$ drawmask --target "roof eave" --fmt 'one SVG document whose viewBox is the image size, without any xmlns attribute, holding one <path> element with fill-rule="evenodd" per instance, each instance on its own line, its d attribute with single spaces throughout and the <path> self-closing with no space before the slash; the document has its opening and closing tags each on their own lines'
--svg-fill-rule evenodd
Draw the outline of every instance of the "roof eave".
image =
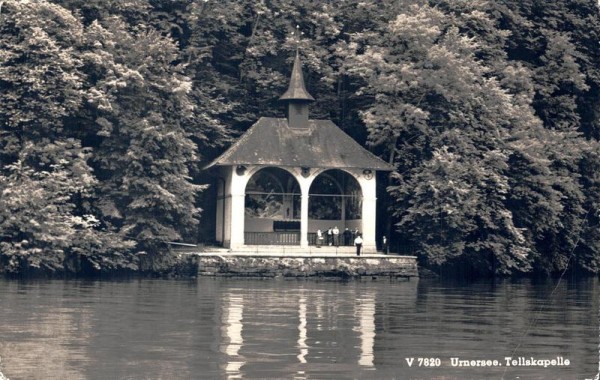
<svg viewBox="0 0 600 380">
<path fill-rule="evenodd" d="M 391 172 L 396 170 L 393 166 L 389 165 L 381 166 L 372 165 L 358 166 L 328 166 L 320 165 L 300 164 L 294 165 L 275 163 L 263 162 L 265 163 L 249 162 L 242 161 L 232 162 L 219 162 L 213 161 L 201 170 L 206 170 L 210 169 L 214 167 L 223 167 L 245 165 L 249 166 L 282 167 L 296 168 L 301 167 L 307 167 L 321 169 L 338 169 L 340 170 L 347 169 L 370 170 L 384 172 Z"/>
</svg>

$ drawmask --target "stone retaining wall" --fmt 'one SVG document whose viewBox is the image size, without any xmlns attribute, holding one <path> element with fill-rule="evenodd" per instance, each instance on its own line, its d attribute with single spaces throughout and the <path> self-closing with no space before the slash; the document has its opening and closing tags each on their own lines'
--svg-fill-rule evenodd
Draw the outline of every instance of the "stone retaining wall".
<svg viewBox="0 0 600 380">
<path fill-rule="evenodd" d="M 254 277 L 275 277 L 279 276 L 288 277 L 325 277 L 329 276 L 346 277 L 373 276 L 408 277 L 418 277 L 416 258 L 412 256 L 367 257 L 306 257 L 248 256 L 196 255 L 195 259 L 199 276 L 231 276 Z"/>
</svg>

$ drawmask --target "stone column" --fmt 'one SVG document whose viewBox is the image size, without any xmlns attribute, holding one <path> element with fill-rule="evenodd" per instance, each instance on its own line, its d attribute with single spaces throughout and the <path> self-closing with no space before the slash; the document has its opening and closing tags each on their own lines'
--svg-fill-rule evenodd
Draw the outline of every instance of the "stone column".
<svg viewBox="0 0 600 380">
<path fill-rule="evenodd" d="M 309 199 L 308 190 L 304 191 L 303 188 L 301 198 L 301 220 L 300 243 L 301 248 L 308 248 L 309 244 L 308 243 L 308 205 Z"/>
<path fill-rule="evenodd" d="M 235 249 L 244 246 L 244 227 L 245 229 L 244 220 L 244 216 L 245 198 L 244 194 L 232 194 L 231 199 L 231 233 L 230 248 Z"/>
<path fill-rule="evenodd" d="M 365 253 L 376 253 L 376 233 L 375 229 L 376 225 L 376 197 L 363 197 L 362 212 L 362 219 L 363 249 Z"/>
<path fill-rule="evenodd" d="M 245 187 L 250 177 L 248 168 L 232 167 L 233 172 L 230 191 L 231 197 L 230 220 L 230 248 L 233 249 L 239 248 L 244 246 L 245 214 Z"/>
<path fill-rule="evenodd" d="M 301 220 L 300 243 L 300 247 L 304 248 L 308 248 L 309 245 L 308 240 L 308 221 L 309 199 L 309 194 L 310 186 L 314 177 L 314 175 L 309 168 L 300 168 L 300 175 L 295 176 L 299 184 L 301 192 Z"/>
<path fill-rule="evenodd" d="M 363 250 L 366 253 L 376 253 L 376 179 L 374 175 L 367 175 L 361 174 L 358 179 L 358 181 L 361 187 L 363 197 L 362 204 L 362 226 Z"/>
</svg>

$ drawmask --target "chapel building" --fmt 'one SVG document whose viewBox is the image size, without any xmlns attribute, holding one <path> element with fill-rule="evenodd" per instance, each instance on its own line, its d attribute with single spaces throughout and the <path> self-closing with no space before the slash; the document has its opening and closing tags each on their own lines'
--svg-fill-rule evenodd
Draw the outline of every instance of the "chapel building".
<svg viewBox="0 0 600 380">
<path fill-rule="evenodd" d="M 362 147 L 330 120 L 309 119 L 309 104 L 315 100 L 306 90 L 299 56 L 296 52 L 288 90 L 279 98 L 286 106 L 286 118 L 262 117 L 227 150 L 207 167 L 218 171 L 216 215 L 216 241 L 233 250 L 247 248 L 251 246 L 297 246 L 304 249 L 317 244 L 317 229 L 326 235 L 328 229 L 338 227 L 341 245 L 351 245 L 356 233 L 360 233 L 363 239 L 363 253 L 376 253 L 376 171 L 390 171 L 394 168 Z"/>
</svg>

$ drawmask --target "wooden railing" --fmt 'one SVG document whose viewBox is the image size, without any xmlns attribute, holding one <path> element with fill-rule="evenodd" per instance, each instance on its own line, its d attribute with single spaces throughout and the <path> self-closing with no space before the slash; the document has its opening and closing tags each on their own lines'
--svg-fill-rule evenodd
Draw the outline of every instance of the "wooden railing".
<svg viewBox="0 0 600 380">
<path fill-rule="evenodd" d="M 245 245 L 300 245 L 300 232 L 245 232 Z M 316 246 L 317 233 L 308 233 L 307 237 L 309 246 Z M 325 244 L 325 240 L 323 240 L 321 244 Z"/>
<path fill-rule="evenodd" d="M 244 234 L 245 244 L 248 245 L 300 245 L 300 232 L 245 232 Z"/>
</svg>

